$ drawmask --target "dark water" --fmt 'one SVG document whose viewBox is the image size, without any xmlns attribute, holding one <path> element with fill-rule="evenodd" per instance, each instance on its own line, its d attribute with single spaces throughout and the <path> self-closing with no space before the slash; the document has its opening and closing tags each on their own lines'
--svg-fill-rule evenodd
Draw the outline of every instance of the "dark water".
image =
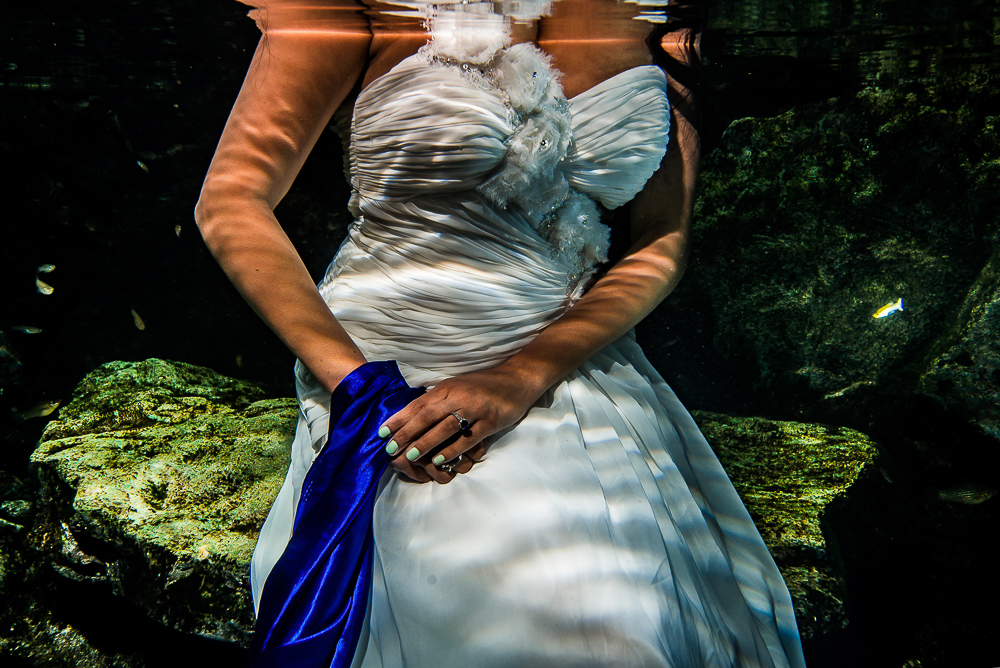
<svg viewBox="0 0 1000 668">
<path fill-rule="evenodd" d="M 28 458 L 46 419 L 17 420 L 13 415 L 45 400 L 67 400 L 77 380 L 104 361 L 163 357 L 208 366 L 224 373 L 261 382 L 277 395 L 292 395 L 290 355 L 235 293 L 201 242 L 191 216 L 202 179 L 260 34 L 240 3 L 176 0 L 162 4 L 109 0 L 103 3 L 66 2 L 22 3 L 6 7 L 0 35 L 0 151 L 10 172 L 4 180 L 3 242 L 0 246 L 0 325 L 6 349 L 0 362 L 0 469 L 26 477 Z M 994 85 L 975 99 L 983 113 L 1000 114 L 997 90 L 1000 11 L 995 1 L 906 2 L 887 0 L 795 1 L 721 0 L 709 6 L 709 27 L 703 39 L 704 142 L 708 154 L 734 118 L 771 116 L 802 105 L 854 93 L 866 86 L 907 91 L 931 88 L 960 106 L 965 89 Z M 994 559 L 969 555 L 993 551 L 997 500 L 976 507 L 934 535 L 933 545 L 914 542 L 895 552 L 891 535 L 878 546 L 869 571 L 861 560 L 848 572 L 852 623 L 844 633 L 806 646 L 810 665 L 916 665 L 999 666 L 997 574 L 986 570 Z M 324 134 L 278 214 L 314 276 L 320 277 L 348 222 L 339 140 L 332 131 Z M 108 619 L 170 646 L 175 640 L 109 599 L 93 603 Z M 69 605 L 63 612 L 107 650 L 145 652 Z M 894 532 L 894 522 L 908 522 L 906 508 L 883 508 L 875 532 Z M 36 290 L 36 268 L 50 263 L 56 269 L 38 276 L 55 289 L 49 296 Z M 230 650 L 207 643 L 199 651 L 233 659 Z M 165 653 L 149 665 L 166 665 L 182 658 Z M 14 328 L 27 326 L 43 330 L 35 335 Z"/>
</svg>

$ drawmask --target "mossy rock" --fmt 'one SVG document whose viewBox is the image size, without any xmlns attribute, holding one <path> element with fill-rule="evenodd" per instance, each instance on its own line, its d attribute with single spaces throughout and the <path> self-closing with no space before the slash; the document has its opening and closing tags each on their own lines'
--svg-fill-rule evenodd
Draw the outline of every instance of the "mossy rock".
<svg viewBox="0 0 1000 668">
<path fill-rule="evenodd" d="M 267 399 L 259 387 L 186 364 L 152 359 L 138 363 L 108 363 L 87 376 L 78 386 L 71 401 L 47 427 L 32 458 L 43 487 L 44 516 L 32 537 L 34 544 L 52 556 L 54 568 L 70 579 L 108 582 L 114 592 L 134 601 L 153 618 L 179 630 L 245 644 L 254 623 L 249 586 L 249 564 L 257 534 L 283 481 L 298 412 L 293 399 Z"/>
<path fill-rule="evenodd" d="M 32 458 L 42 484 L 39 518 L 29 540 L 50 559 L 52 568 L 63 577 L 102 585 L 135 603 L 152 618 L 178 630 L 246 645 L 253 621 L 248 568 L 256 537 L 284 477 L 298 412 L 293 399 L 263 399 L 259 388 L 197 367 L 155 359 L 134 363 L 113 362 L 93 372 L 80 383 L 71 401 L 47 428 Z M 701 413 L 695 415 L 736 485 L 778 563 L 793 594 L 804 636 L 821 634 L 844 623 L 843 584 L 829 555 L 821 521 L 824 510 L 856 482 L 876 458 L 876 447 L 860 433 L 828 427 Z"/>
<path fill-rule="evenodd" d="M 823 522 L 825 512 L 835 501 L 845 499 L 852 488 L 877 468 L 879 449 L 866 435 L 853 430 L 817 424 L 786 422 L 750 417 L 734 417 L 695 410 L 693 415 L 733 482 L 784 577 L 792 595 L 801 635 L 806 638 L 818 636 L 846 625 L 845 588 L 841 568 Z"/>
</svg>

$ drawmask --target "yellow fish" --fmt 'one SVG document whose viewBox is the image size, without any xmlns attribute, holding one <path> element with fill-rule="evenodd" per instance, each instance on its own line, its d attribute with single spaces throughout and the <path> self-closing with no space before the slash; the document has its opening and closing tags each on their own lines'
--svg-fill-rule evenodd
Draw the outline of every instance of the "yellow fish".
<svg viewBox="0 0 1000 668">
<path fill-rule="evenodd" d="M 876 311 L 872 316 L 872 317 L 877 319 L 886 317 L 898 311 L 902 311 L 904 310 L 902 297 L 895 302 L 886 304 Z"/>
<path fill-rule="evenodd" d="M 50 295 L 54 292 L 54 288 L 50 285 L 44 282 L 40 279 L 36 278 L 36 288 L 38 292 L 44 295 Z"/>
<path fill-rule="evenodd" d="M 55 270 L 56 266 L 53 264 L 43 264 L 37 268 L 37 273 L 50 273 Z"/>
</svg>

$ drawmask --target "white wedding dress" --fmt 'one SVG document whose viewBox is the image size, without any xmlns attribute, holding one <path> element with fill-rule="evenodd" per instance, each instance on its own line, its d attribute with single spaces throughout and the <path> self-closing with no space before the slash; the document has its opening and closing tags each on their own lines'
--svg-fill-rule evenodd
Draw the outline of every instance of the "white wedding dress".
<svg viewBox="0 0 1000 668">
<path fill-rule="evenodd" d="M 363 667 L 571 666 L 803 666 L 791 600 L 781 576 L 725 472 L 693 421 L 630 335 L 599 353 L 546 393 L 516 426 L 493 437 L 485 460 L 447 485 L 411 483 L 386 475 L 373 514 L 376 553 L 368 624 L 359 644 L 354 664 Z M 369 360 L 396 360 L 408 384 L 429 386 L 447 377 L 494 365 L 510 356 L 572 304 L 608 248 L 595 200 L 611 209 L 631 200 L 658 166 L 666 148 L 669 117 L 663 72 L 652 65 L 630 69 L 567 101 L 545 57 L 531 45 L 436 40 L 366 87 L 355 104 L 349 160 L 355 222 L 320 286 L 322 296 Z M 261 534 L 253 565 L 254 599 L 288 540 L 302 479 L 327 436 L 329 396 L 300 364 L 296 368 L 302 412 L 287 480 Z"/>
</svg>

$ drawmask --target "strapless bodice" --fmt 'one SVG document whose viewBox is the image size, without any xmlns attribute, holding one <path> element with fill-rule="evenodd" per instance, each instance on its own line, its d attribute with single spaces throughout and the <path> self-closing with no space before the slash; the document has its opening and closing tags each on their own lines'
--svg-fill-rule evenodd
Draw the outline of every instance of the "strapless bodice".
<svg viewBox="0 0 1000 668">
<path fill-rule="evenodd" d="M 524 44 L 500 49 L 479 64 L 457 61 L 425 47 L 367 86 L 356 99 L 349 152 L 349 174 L 353 188 L 351 208 L 356 220 L 320 287 L 321 294 L 369 359 L 395 359 L 410 383 L 432 383 L 457 371 L 493 366 L 517 351 L 578 298 L 597 265 L 607 260 L 609 230 L 602 222 L 598 203 L 611 209 L 631 200 L 657 168 L 666 150 L 669 116 L 663 72 L 650 65 L 627 70 L 567 101 L 546 55 L 533 46 Z"/>
<path fill-rule="evenodd" d="M 353 187 L 363 196 L 375 198 L 408 198 L 429 193 L 463 192 L 476 189 L 500 166 L 519 127 L 520 115 L 510 102 L 510 93 L 495 85 L 475 68 L 439 64 L 419 53 L 406 59 L 364 89 L 356 101 L 350 158 Z M 574 188 L 613 209 L 633 198 L 659 165 L 665 151 L 669 122 L 664 73 L 657 66 L 641 66 L 621 72 L 568 101 L 570 146 L 556 167 Z"/>
</svg>

